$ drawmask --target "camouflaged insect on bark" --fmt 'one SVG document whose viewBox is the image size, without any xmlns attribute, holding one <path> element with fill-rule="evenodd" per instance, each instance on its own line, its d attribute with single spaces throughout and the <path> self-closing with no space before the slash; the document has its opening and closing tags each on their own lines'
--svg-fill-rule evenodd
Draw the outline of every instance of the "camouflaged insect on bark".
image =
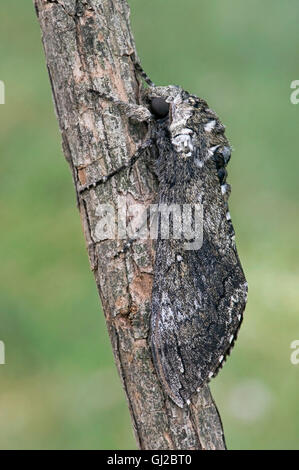
<svg viewBox="0 0 299 470">
<path fill-rule="evenodd" d="M 159 183 L 158 204 L 203 205 L 202 245 L 196 249 L 186 249 L 186 239 L 163 239 L 160 224 L 158 232 L 152 295 L 151 346 L 155 367 L 166 392 L 178 406 L 182 407 L 190 402 L 190 397 L 215 375 L 233 346 L 242 320 L 247 297 L 247 283 L 237 254 L 234 232 L 227 204 L 230 188 L 226 181 L 225 167 L 229 160 L 231 151 L 230 146 L 224 134 L 224 127 L 215 113 L 210 109 L 205 101 L 187 93 L 177 86 L 151 87 L 147 89 L 145 99 L 148 105 L 155 98 L 161 98 L 169 104 L 169 112 L 162 119 L 157 110 L 158 118 L 150 127 L 157 151 L 155 170 Z"/>
</svg>

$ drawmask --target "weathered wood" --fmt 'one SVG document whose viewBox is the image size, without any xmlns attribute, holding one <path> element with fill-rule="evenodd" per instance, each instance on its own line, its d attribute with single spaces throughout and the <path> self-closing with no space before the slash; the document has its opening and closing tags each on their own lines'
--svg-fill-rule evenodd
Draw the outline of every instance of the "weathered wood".
<svg viewBox="0 0 299 470">
<path fill-rule="evenodd" d="M 71 168 L 91 266 L 100 295 L 116 363 L 127 398 L 138 447 L 142 449 L 224 449 L 225 445 L 220 418 L 207 386 L 193 399 L 189 408 L 179 409 L 163 392 L 153 366 L 148 341 L 154 250 L 149 240 L 138 240 L 128 249 L 121 253 L 125 240 L 110 239 L 100 240 L 97 231 L 100 204 L 111 204 L 117 209 L 119 195 L 125 198 L 127 204 L 135 202 L 149 205 L 155 196 L 156 184 L 144 158 L 140 158 L 131 170 L 122 171 L 95 188 L 79 194 L 79 188 L 110 173 L 129 161 L 136 149 L 145 139 L 147 130 L 146 125 L 128 118 L 123 108 L 103 96 L 110 95 L 122 101 L 138 104 L 140 88 L 140 83 L 135 70 L 133 57 L 137 56 L 129 20 L 129 8 L 126 0 L 35 0 L 35 5 L 42 32 L 42 37 L 58 120 L 62 136 L 64 154 Z M 97 90 L 103 98 L 89 90 Z"/>
</svg>

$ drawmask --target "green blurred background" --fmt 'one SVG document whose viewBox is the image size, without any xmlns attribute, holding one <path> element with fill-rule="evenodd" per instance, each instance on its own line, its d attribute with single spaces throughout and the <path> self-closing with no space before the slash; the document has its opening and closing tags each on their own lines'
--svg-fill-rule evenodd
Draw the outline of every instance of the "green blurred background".
<svg viewBox="0 0 299 470">
<path fill-rule="evenodd" d="M 271 0 L 243 2 L 236 0 L 130 0 L 132 23 L 138 49 L 144 67 L 157 84 L 177 84 L 206 99 L 227 126 L 227 133 L 235 150 L 229 169 L 229 180 L 233 189 L 230 204 L 239 252 L 249 283 L 249 301 L 239 338 L 231 357 L 211 387 L 222 416 L 228 448 L 233 449 L 299 449 L 299 367 L 290 363 L 290 343 L 299 337 L 298 177 L 299 173 L 298 140 L 299 107 L 290 103 L 290 82 L 299 78 L 298 58 L 299 46 L 298 30 L 299 10 L 298 0 Z M 108 449 L 135 448 L 127 406 L 116 371 L 95 284 L 89 266 L 70 173 L 61 151 L 59 130 L 54 113 L 38 26 L 31 0 L 2 0 L 0 6 L 0 79 L 6 83 L 6 104 L 0 106 L 0 132 L 1 166 L 0 203 L 2 225 L 0 251 L 0 338 L 6 345 L 6 365 L 0 366 L 0 449 Z"/>
</svg>

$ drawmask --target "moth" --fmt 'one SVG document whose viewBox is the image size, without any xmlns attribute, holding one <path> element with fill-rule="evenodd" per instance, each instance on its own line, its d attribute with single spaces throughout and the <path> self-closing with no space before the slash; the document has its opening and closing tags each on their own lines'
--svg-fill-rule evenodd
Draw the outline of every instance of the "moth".
<svg viewBox="0 0 299 470">
<path fill-rule="evenodd" d="M 184 237 L 163 239 L 161 227 L 158 233 L 155 257 L 150 340 L 155 368 L 166 392 L 179 407 L 189 404 L 192 395 L 217 374 L 233 345 L 240 327 L 247 298 L 247 283 L 237 253 L 234 231 L 228 206 L 230 187 L 226 181 L 227 176 L 226 167 L 231 157 L 231 148 L 224 132 L 225 128 L 215 113 L 210 109 L 205 101 L 175 86 L 149 88 L 147 92 L 156 121 L 152 132 L 157 151 L 156 172 L 159 181 L 158 198 L 159 204 L 191 207 L 202 204 L 202 233 L 198 234 L 200 245 L 187 250 L 187 241 Z"/>
<path fill-rule="evenodd" d="M 156 87 L 147 79 L 149 86 L 143 93 L 143 105 L 133 107 L 130 112 L 139 120 L 148 120 L 150 137 L 131 160 L 120 169 L 126 168 L 134 163 L 148 146 L 152 146 L 155 157 L 154 170 L 158 180 L 158 206 L 190 207 L 191 226 L 195 226 L 195 214 L 192 208 L 201 207 L 202 222 L 199 233 L 194 235 L 192 240 L 180 232 L 180 236 L 163 236 L 160 220 L 155 247 L 155 256 L 150 333 L 150 342 L 154 364 L 160 381 L 169 397 L 180 407 L 190 404 L 191 396 L 217 374 L 235 342 L 242 320 L 247 298 L 247 284 L 236 249 L 235 236 L 228 205 L 230 186 L 226 181 L 227 175 L 226 167 L 231 157 L 231 147 L 225 135 L 225 128 L 215 113 L 204 100 L 190 94 L 177 86 Z M 169 219 L 174 223 L 177 216 L 173 213 Z M 81 188 L 81 192 L 91 188 L 91 184 Z M 103 177 L 102 182 L 113 176 L 114 174 Z M 146 79 L 144 72 L 140 69 L 142 76 Z"/>
</svg>

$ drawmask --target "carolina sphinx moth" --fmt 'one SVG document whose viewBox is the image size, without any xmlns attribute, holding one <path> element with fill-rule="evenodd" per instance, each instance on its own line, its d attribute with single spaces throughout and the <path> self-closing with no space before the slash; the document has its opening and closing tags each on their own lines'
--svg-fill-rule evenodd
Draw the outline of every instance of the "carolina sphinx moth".
<svg viewBox="0 0 299 470">
<path fill-rule="evenodd" d="M 159 183 L 158 198 L 160 204 L 186 206 L 202 205 L 203 213 L 202 242 L 201 246 L 187 250 L 185 237 L 163 239 L 160 222 L 157 242 L 152 295 L 151 346 L 155 367 L 166 392 L 178 406 L 183 407 L 185 403 L 189 404 L 192 394 L 216 374 L 233 346 L 241 323 L 247 297 L 247 283 L 237 253 L 233 228 L 227 202 L 231 187 L 226 182 L 226 166 L 231 156 L 231 148 L 224 134 L 224 127 L 205 101 L 194 96 L 175 86 L 148 88 L 146 92 L 152 111 L 157 118 L 152 128 L 152 136 L 157 150 L 156 171 Z"/>
</svg>

